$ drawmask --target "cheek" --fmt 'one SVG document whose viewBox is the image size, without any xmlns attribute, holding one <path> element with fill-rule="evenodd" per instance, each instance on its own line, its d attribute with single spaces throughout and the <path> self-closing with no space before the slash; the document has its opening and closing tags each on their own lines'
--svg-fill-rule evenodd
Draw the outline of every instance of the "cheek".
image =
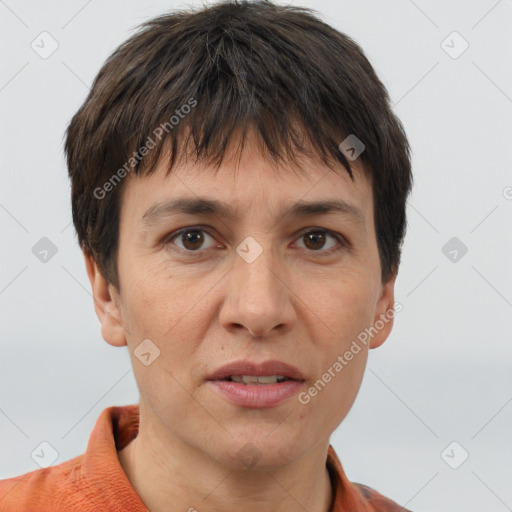
<svg viewBox="0 0 512 512">
<path fill-rule="evenodd" d="M 315 348 L 321 362 L 317 369 L 316 381 L 312 384 L 303 400 L 310 400 L 308 416 L 321 428 L 333 432 L 346 416 L 354 403 L 361 385 L 368 357 L 368 346 L 357 338 L 371 322 L 373 298 L 370 287 L 364 287 L 364 281 L 357 286 L 344 282 L 330 289 L 329 297 L 318 301 L 317 314 L 323 322 L 315 321 L 315 315 L 311 315 L 311 321 L 318 327 L 313 327 L 314 332 Z"/>
<path fill-rule="evenodd" d="M 373 284 L 363 273 L 348 272 L 341 278 L 333 279 L 330 285 L 324 288 L 322 293 L 313 288 L 313 292 L 308 295 L 304 302 L 311 307 L 321 321 L 319 325 L 328 333 L 328 344 L 341 351 L 348 342 L 349 346 L 351 342 L 362 331 L 367 327 L 372 320 L 375 306 L 375 292 Z M 311 305 L 315 305 L 314 309 Z"/>
<path fill-rule="evenodd" d="M 176 278 L 170 271 L 166 272 L 154 265 L 142 264 L 132 272 L 127 283 L 124 301 L 127 306 L 127 313 L 135 330 L 147 336 L 152 335 L 159 340 L 165 332 L 170 330 L 186 312 L 188 294 L 180 289 L 180 279 Z"/>
<path fill-rule="evenodd" d="M 359 274 L 357 278 L 340 285 L 334 293 L 333 303 L 336 307 L 331 306 L 330 313 L 333 317 L 333 329 L 336 333 L 336 343 L 330 347 L 330 360 L 327 366 L 331 367 L 336 361 L 337 363 L 332 369 L 337 377 L 333 379 L 335 383 L 332 387 L 337 389 L 338 395 L 346 394 L 350 407 L 353 402 L 361 384 L 367 360 L 369 347 L 368 341 L 365 337 L 365 330 L 370 327 L 373 319 L 375 304 L 375 288 L 372 281 Z"/>
<path fill-rule="evenodd" d="M 331 369 L 335 376 L 328 385 L 330 387 L 324 391 L 326 395 L 324 403 L 324 409 L 326 416 L 325 421 L 330 431 L 335 430 L 348 414 L 354 403 L 358 394 L 363 379 L 368 353 L 368 349 L 362 348 L 360 352 L 354 355 L 352 359 L 344 365 L 340 366 L 344 369 L 337 372 Z"/>
<path fill-rule="evenodd" d="M 125 296 L 126 318 L 129 322 L 130 328 L 131 351 L 133 351 L 142 340 L 148 338 L 160 349 L 159 364 L 171 372 L 180 371 L 184 361 L 190 360 L 197 349 L 207 327 L 209 318 L 207 293 L 210 288 L 191 285 L 191 281 L 184 276 L 176 277 L 169 272 L 156 271 L 146 271 L 143 279 L 133 280 L 132 285 Z"/>
<path fill-rule="evenodd" d="M 130 332 L 128 343 L 134 375 L 143 400 L 156 409 L 171 396 L 174 402 L 187 401 L 187 396 L 182 387 L 188 385 L 186 377 L 189 370 L 188 365 L 193 358 L 197 347 L 196 341 L 201 339 L 198 324 L 192 320 L 197 317 L 198 306 L 193 307 L 197 300 L 194 293 L 177 290 L 172 284 L 172 279 L 160 279 L 148 278 L 134 285 L 130 292 L 130 296 L 125 298 L 126 319 L 129 320 Z M 158 355 L 147 367 L 139 360 L 137 348 L 147 338 L 155 345 Z M 164 395 L 161 390 L 167 390 Z"/>
<path fill-rule="evenodd" d="M 368 355 L 368 346 L 360 336 L 372 322 L 375 299 L 373 283 L 361 273 L 352 272 L 351 274 L 346 273 L 342 279 L 333 280 L 333 284 L 325 288 L 325 293 L 320 294 L 316 292 L 308 294 L 304 302 L 309 305 L 313 313 L 309 315 L 310 321 L 310 335 L 315 344 L 321 363 L 317 368 L 317 377 L 321 382 L 317 385 L 318 393 L 324 395 L 318 402 L 329 402 L 333 408 L 329 415 L 336 419 L 347 413 L 355 399 L 363 377 Z"/>
</svg>

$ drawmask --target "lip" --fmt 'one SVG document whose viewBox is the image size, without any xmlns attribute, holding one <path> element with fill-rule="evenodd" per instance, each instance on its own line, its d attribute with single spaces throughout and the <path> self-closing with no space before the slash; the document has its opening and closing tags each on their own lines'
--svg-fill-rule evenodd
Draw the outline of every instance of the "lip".
<svg viewBox="0 0 512 512">
<path fill-rule="evenodd" d="M 236 406 L 255 409 L 274 407 L 298 394 L 304 385 L 304 381 L 293 380 L 285 381 L 281 383 L 260 385 L 256 384 L 247 384 L 220 380 L 207 381 L 221 396 Z"/>
<path fill-rule="evenodd" d="M 246 360 L 239 360 L 224 365 L 207 378 L 207 382 L 224 398 L 237 406 L 258 409 L 276 406 L 299 393 L 305 382 L 305 377 L 298 368 L 279 360 L 269 360 L 259 363 Z M 280 375 L 292 380 L 272 384 L 246 384 L 222 380 L 232 375 L 239 376 L 265 376 Z"/>
<path fill-rule="evenodd" d="M 244 375 L 249 376 L 265 376 L 280 375 L 296 381 L 304 381 L 305 378 L 298 368 L 278 360 L 269 360 L 259 363 L 254 362 L 247 360 L 240 360 L 226 364 L 217 370 L 206 379 L 209 381 L 220 381 L 230 376 L 240 376 Z M 268 386 L 273 386 L 269 384 Z"/>
</svg>

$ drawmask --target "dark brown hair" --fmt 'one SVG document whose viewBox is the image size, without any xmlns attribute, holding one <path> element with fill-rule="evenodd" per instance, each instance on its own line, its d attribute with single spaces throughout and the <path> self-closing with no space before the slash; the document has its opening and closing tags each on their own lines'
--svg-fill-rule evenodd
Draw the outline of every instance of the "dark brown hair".
<svg viewBox="0 0 512 512">
<path fill-rule="evenodd" d="M 391 110 L 388 93 L 361 49 L 352 39 L 320 20 L 312 9 L 278 5 L 265 1 L 226 1 L 200 10 L 176 11 L 148 20 L 108 58 L 99 72 L 84 103 L 72 119 L 66 133 L 65 149 L 72 188 L 72 216 L 80 247 L 93 255 L 103 275 L 119 290 L 119 282 L 116 263 L 119 232 L 119 216 L 123 178 L 130 172 L 144 176 L 153 172 L 164 145 L 170 148 L 169 173 L 180 155 L 178 151 L 192 140 L 195 159 L 220 165 L 234 133 L 243 130 L 242 147 L 247 127 L 254 128 L 269 156 L 275 161 L 294 162 L 297 154 L 308 154 L 308 146 L 332 169 L 332 162 L 341 163 L 353 180 L 349 160 L 339 146 L 350 134 L 364 142 L 364 150 L 358 158 L 372 183 L 376 233 L 383 283 L 398 270 L 402 243 L 406 228 L 406 200 L 412 186 L 410 149 L 401 123 Z"/>
</svg>

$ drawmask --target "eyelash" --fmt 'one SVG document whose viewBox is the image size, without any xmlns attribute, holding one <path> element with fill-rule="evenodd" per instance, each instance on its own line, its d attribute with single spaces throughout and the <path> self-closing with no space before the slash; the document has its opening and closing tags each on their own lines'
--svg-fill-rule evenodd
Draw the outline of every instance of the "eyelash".
<svg viewBox="0 0 512 512">
<path fill-rule="evenodd" d="M 335 232 L 321 228 L 308 228 L 299 234 L 298 239 L 309 233 L 316 232 L 324 233 L 331 236 L 336 239 L 339 243 L 338 245 L 327 250 L 321 250 L 317 251 L 309 250 L 313 255 L 315 257 L 325 257 L 349 248 L 350 245 L 346 238 Z M 182 234 L 189 231 L 203 231 L 215 240 L 215 237 L 210 234 L 208 230 L 200 226 L 192 226 L 183 228 L 168 235 L 162 240 L 162 244 L 166 246 Z M 183 249 L 175 245 L 175 247 L 171 250 L 176 250 L 183 253 L 184 252 L 188 255 L 195 254 L 200 255 L 203 250 L 192 251 Z"/>
</svg>

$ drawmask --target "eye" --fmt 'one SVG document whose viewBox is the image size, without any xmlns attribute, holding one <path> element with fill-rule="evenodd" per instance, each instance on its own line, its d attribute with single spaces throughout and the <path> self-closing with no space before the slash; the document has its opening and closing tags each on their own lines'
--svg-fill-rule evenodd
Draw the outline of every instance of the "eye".
<svg viewBox="0 0 512 512">
<path fill-rule="evenodd" d="M 325 229 L 315 228 L 302 233 L 298 240 L 304 240 L 306 248 L 313 252 L 319 252 L 318 256 L 323 256 L 332 254 L 332 253 L 340 251 L 346 248 L 348 244 L 343 236 Z M 325 244 L 327 237 L 330 237 L 335 240 L 336 244 L 327 249 L 322 250 Z"/>
<path fill-rule="evenodd" d="M 316 253 L 315 256 L 325 256 L 342 250 L 347 248 L 349 244 L 342 235 L 320 228 L 308 229 L 308 231 L 303 231 L 297 240 L 303 240 L 305 247 L 309 252 Z M 161 242 L 165 245 L 172 243 L 178 247 L 182 251 L 189 253 L 200 253 L 200 249 L 214 248 L 217 243 L 213 237 L 204 229 L 199 227 L 188 227 L 172 233 Z M 325 244 L 328 237 L 332 238 L 336 243 L 328 249 L 324 249 Z M 210 247 L 203 247 L 203 245 L 208 238 L 212 240 Z"/>
<path fill-rule="evenodd" d="M 207 237 L 216 242 L 204 229 L 198 228 L 185 228 L 170 235 L 170 237 L 165 240 L 164 243 L 169 243 L 176 239 L 177 239 L 176 245 L 181 249 L 188 252 L 198 252 L 197 249 L 200 249 Z M 183 246 L 178 245 L 179 241 Z"/>
</svg>

